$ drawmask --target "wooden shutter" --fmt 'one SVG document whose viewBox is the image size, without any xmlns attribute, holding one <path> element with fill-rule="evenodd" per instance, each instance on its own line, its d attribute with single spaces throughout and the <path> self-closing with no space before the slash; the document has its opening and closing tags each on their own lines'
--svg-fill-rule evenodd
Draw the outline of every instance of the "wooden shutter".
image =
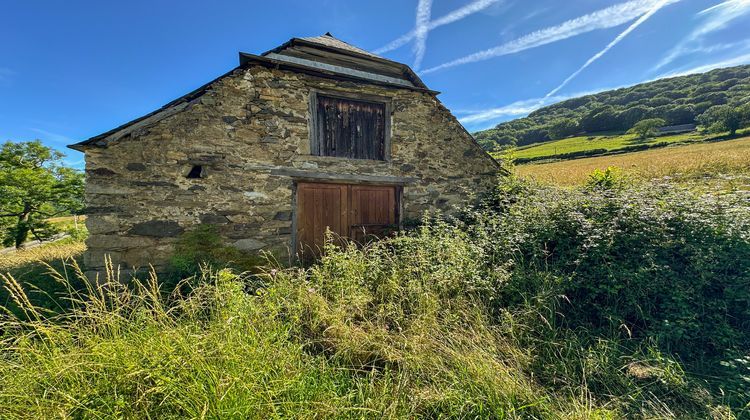
<svg viewBox="0 0 750 420">
<path fill-rule="evenodd" d="M 317 95 L 317 102 L 316 131 L 318 144 L 317 149 L 319 155 L 360 159 L 385 160 L 385 104 Z"/>
</svg>

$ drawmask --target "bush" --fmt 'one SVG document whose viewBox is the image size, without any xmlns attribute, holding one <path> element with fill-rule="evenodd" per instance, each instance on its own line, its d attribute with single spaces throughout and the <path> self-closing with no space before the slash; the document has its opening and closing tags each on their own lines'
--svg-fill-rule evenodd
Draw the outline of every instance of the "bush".
<svg viewBox="0 0 750 420">
<path fill-rule="evenodd" d="M 629 133 L 637 134 L 639 138 L 644 139 L 648 137 L 656 135 L 658 133 L 657 129 L 660 127 L 665 126 L 666 124 L 665 120 L 660 118 L 651 118 L 642 120 L 635 124 L 628 132 Z"/>
<path fill-rule="evenodd" d="M 622 189 L 599 188 L 570 191 L 547 188 L 530 189 L 515 198 L 512 205 L 496 208 L 480 217 L 481 236 L 510 239 L 486 242 L 496 259 L 513 259 L 528 269 L 545 269 L 562 276 L 561 290 L 572 302 L 564 317 L 572 327 L 584 326 L 606 331 L 623 331 L 630 335 L 656 339 L 664 349 L 679 354 L 687 360 L 698 360 L 704 357 L 727 357 L 750 346 L 750 289 L 744 287 L 750 279 L 750 209 L 740 196 L 698 196 L 682 188 L 666 185 L 649 185 Z M 618 178 L 609 170 L 592 178 L 592 185 L 609 187 Z"/>
</svg>

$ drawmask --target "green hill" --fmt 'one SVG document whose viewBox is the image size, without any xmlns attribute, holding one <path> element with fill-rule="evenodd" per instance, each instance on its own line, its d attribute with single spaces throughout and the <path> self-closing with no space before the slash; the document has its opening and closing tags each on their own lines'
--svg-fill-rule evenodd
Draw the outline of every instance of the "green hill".
<svg viewBox="0 0 750 420">
<path fill-rule="evenodd" d="M 750 65 L 713 70 L 706 73 L 667 78 L 563 101 L 532 112 L 529 116 L 500 124 L 493 128 L 475 133 L 476 139 L 489 150 L 511 145 L 521 146 L 569 137 L 575 135 L 585 135 L 604 131 L 613 132 L 625 132 L 642 119 L 661 118 L 669 125 L 697 123 L 696 118 L 713 106 L 728 105 L 735 107 L 750 104 Z"/>
</svg>

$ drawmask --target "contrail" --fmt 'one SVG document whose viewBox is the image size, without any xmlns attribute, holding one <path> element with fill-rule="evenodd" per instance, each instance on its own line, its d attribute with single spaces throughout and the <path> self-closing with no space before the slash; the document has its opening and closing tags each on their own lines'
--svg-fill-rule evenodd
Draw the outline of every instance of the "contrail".
<svg viewBox="0 0 750 420">
<path fill-rule="evenodd" d="M 414 47 L 415 59 L 413 67 L 415 71 L 418 70 L 424 57 L 426 50 L 426 43 L 429 30 L 430 15 L 431 15 L 432 0 L 419 0 L 416 13 L 415 34 L 415 42 Z"/>
<path fill-rule="evenodd" d="M 544 98 L 548 98 L 554 95 L 593 63 L 604 55 L 637 28 L 670 2 L 670 0 L 662 0 L 638 19 L 619 35 L 603 49 L 592 57 L 582 66 L 561 83 L 560 85 L 548 93 Z"/>
<path fill-rule="evenodd" d="M 712 33 L 726 28 L 732 21 L 741 17 L 750 12 L 750 0 L 728 0 L 721 3 L 698 12 L 696 16 L 708 16 L 707 20 L 701 25 L 692 31 L 689 35 L 673 48 L 669 52 L 652 70 L 658 70 L 671 63 L 683 55 L 693 52 L 690 46 L 699 42 L 705 37 Z"/>
<path fill-rule="evenodd" d="M 428 27 L 428 32 L 438 27 L 452 23 L 465 18 L 503 0 L 477 0 L 465 6 L 455 10 L 435 20 L 429 22 Z M 414 39 L 416 35 L 416 29 L 409 32 L 392 41 L 388 44 L 380 48 L 373 51 L 376 54 L 382 54 L 396 49 L 406 44 Z"/>
<path fill-rule="evenodd" d="M 560 24 L 542 29 L 531 33 L 493 48 L 474 53 L 455 60 L 424 70 L 423 74 L 429 73 L 443 69 L 490 59 L 496 57 L 517 53 L 529 49 L 556 42 L 599 29 L 605 29 L 615 27 L 628 22 L 648 12 L 655 4 L 657 0 L 633 0 L 605 8 L 564 22 Z M 667 0 L 668 4 L 680 0 Z"/>
</svg>

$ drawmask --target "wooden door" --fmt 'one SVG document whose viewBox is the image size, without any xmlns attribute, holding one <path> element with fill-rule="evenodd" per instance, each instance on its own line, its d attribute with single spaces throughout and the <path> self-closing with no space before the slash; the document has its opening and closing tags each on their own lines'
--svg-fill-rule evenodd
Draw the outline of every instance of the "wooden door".
<svg viewBox="0 0 750 420">
<path fill-rule="evenodd" d="M 364 243 L 373 238 L 386 236 L 397 229 L 396 187 L 390 186 L 371 186 L 359 185 L 351 187 L 350 231 L 349 237 L 359 243 Z"/>
<path fill-rule="evenodd" d="M 374 237 L 381 237 L 397 229 L 398 219 L 398 191 L 396 186 L 379 186 L 315 183 L 298 183 L 297 188 L 297 210 L 296 214 L 297 226 L 297 252 L 302 254 L 304 258 L 320 254 L 325 238 L 325 232 L 327 227 L 341 243 L 351 238 L 361 244 Z"/>
</svg>

